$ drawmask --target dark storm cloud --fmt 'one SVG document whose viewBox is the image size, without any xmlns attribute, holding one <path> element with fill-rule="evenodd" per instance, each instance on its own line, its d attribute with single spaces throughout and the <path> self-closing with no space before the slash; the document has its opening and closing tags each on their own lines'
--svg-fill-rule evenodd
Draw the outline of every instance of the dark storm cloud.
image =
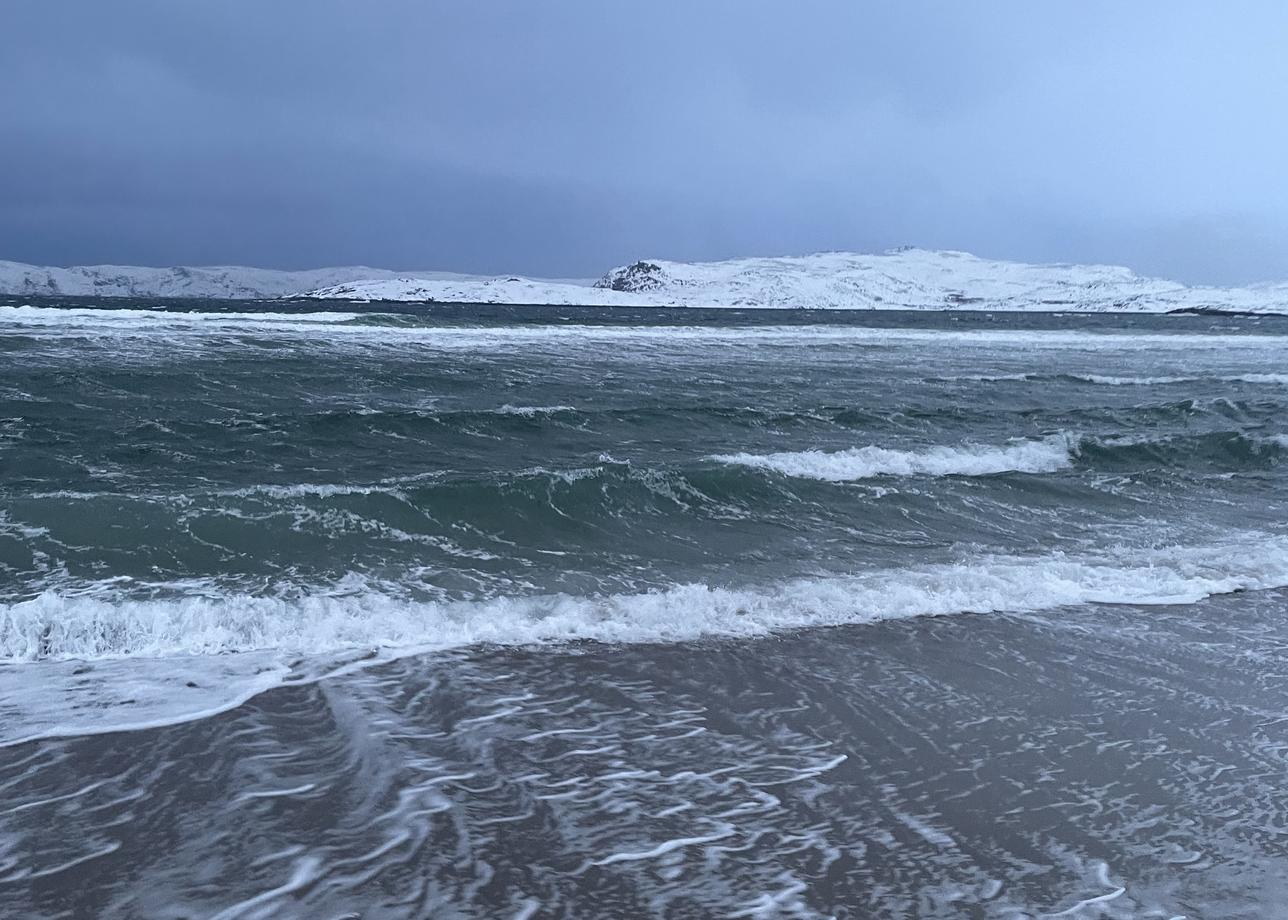
<svg viewBox="0 0 1288 920">
<path fill-rule="evenodd" d="M 1144 271 L 1215 283 L 1288 276 L 1288 118 L 1288 6 L 1278 3 L 814 2 L 408 2 L 193 0 L 6 0 L 0 72 L 0 257 L 39 262 L 244 263 L 291 266 L 362 262 L 403 267 L 582 275 L 643 255 L 689 259 L 917 244 L 1020 259 L 1124 262 Z"/>
</svg>

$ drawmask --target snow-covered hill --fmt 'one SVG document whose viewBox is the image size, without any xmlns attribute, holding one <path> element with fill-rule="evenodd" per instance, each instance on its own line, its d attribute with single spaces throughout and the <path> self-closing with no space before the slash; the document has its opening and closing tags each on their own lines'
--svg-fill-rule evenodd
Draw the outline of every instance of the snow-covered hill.
<svg viewBox="0 0 1288 920">
<path fill-rule="evenodd" d="M 194 297 L 242 299 L 274 298 L 357 280 L 397 278 L 402 273 L 360 266 L 298 271 L 284 271 L 234 266 L 157 268 L 118 266 L 43 267 L 0 260 L 0 294 L 42 296 Z M 458 279 L 469 277 L 444 273 L 418 273 L 418 277 Z"/>
<path fill-rule="evenodd" d="M 641 293 L 660 302 L 745 307 L 770 307 L 924 309 L 968 308 L 998 310 L 1164 311 L 1189 308 L 1288 313 L 1288 284 L 1244 288 L 1188 287 L 1177 282 L 1138 276 L 1128 268 L 1096 265 L 1039 265 L 982 259 L 966 253 L 908 248 L 880 254 L 828 253 L 786 258 L 755 258 L 706 263 L 684 263 L 650 260 L 612 270 L 595 284 L 615 291 Z"/>
<path fill-rule="evenodd" d="M 568 306 L 573 305 L 613 306 L 618 305 L 651 305 L 655 301 L 649 297 L 596 288 L 591 280 L 579 281 L 523 278 L 512 276 L 499 277 L 460 277 L 453 279 L 425 277 L 406 277 L 389 280 L 366 280 L 333 286 L 296 295 L 300 297 L 366 302 L 379 301 L 544 305 Z"/>
<path fill-rule="evenodd" d="M 1184 309 L 1288 313 L 1288 283 L 1240 288 L 1190 287 L 1177 282 L 1139 276 L 1126 268 L 1094 265 L 1039 265 L 983 259 L 961 252 L 903 249 L 880 254 L 824 253 L 800 257 L 750 258 L 700 264 L 651 260 L 613 269 L 597 281 L 474 276 L 443 273 L 402 273 L 359 267 L 292 272 L 236 267 L 156 269 L 108 266 L 45 268 L 0 261 L 0 293 L 26 295 L 79 295 L 161 297 L 274 298 L 287 296 L 369 302 L 382 301 L 622 306 L 697 306 L 838 309 L 952 309 L 1163 312 Z"/>
<path fill-rule="evenodd" d="M 513 278 L 446 282 L 422 278 L 365 281 L 310 292 L 307 296 L 367 301 L 418 301 L 584 305 L 764 307 L 828 309 L 970 309 L 1111 312 L 1116 311 L 1157 312 L 1184 309 L 1288 313 L 1288 284 L 1240 288 L 1189 287 L 1177 282 L 1139 276 L 1127 268 L 1095 265 L 1039 265 L 982 259 L 963 252 L 902 249 L 880 254 L 824 253 L 800 257 L 740 259 L 705 264 L 647 260 L 611 270 L 589 289 L 579 285 Z"/>
</svg>

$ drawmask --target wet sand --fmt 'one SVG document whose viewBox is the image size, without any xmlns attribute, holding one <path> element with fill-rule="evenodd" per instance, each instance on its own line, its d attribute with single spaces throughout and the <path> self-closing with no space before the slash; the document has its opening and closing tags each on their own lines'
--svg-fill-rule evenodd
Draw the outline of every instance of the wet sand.
<svg viewBox="0 0 1288 920">
<path fill-rule="evenodd" d="M 1030 616 L 964 615 L 801 631 L 779 637 L 656 645 L 478 649 L 404 659 L 315 683 L 273 689 L 220 716 L 154 730 L 32 742 L 0 749 L 0 915 L 31 917 L 587 917 L 830 916 L 843 917 L 1268 917 L 1288 898 L 1288 595 L 1251 591 L 1177 607 L 1087 606 Z"/>
</svg>

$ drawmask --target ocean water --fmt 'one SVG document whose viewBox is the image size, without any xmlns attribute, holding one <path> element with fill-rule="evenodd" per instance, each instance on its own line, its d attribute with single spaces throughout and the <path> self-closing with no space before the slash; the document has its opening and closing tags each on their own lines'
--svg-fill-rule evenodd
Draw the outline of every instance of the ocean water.
<svg viewBox="0 0 1288 920">
<path fill-rule="evenodd" d="M 1268 917 L 1288 896 L 1288 336 L 1288 319 L 1265 317 L 853 313 L 474 307 L 345 308 L 312 304 L 0 300 L 0 915 L 32 917 Z"/>
</svg>

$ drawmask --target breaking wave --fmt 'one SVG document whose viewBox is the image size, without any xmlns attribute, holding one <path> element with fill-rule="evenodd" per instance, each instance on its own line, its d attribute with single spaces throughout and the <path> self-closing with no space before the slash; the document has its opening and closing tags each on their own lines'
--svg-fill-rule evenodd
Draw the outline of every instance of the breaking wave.
<svg viewBox="0 0 1288 920">
<path fill-rule="evenodd" d="M 1014 472 L 1036 474 L 1056 472 L 1072 468 L 1076 459 L 1083 466 L 1109 469 L 1183 465 L 1194 468 L 1205 466 L 1233 471 L 1262 469 L 1280 462 L 1288 446 L 1288 435 L 1248 435 L 1238 431 L 1220 430 L 1181 435 L 1084 437 L 1064 432 L 1036 440 L 1016 440 L 1002 446 L 973 445 L 933 446 L 914 451 L 865 446 L 830 452 L 816 449 L 762 454 L 744 453 L 717 455 L 709 458 L 722 463 L 795 477 L 835 482 L 846 482 L 886 476 L 975 477 Z"/>
<path fill-rule="evenodd" d="M 755 636 L 793 628 L 866 623 L 895 618 L 963 613 L 1030 612 L 1084 603 L 1181 604 L 1232 591 L 1288 586 L 1288 537 L 1250 533 L 1233 542 L 1202 546 L 1138 549 L 1124 547 L 1096 556 L 1049 555 L 1037 557 L 989 555 L 959 563 L 788 581 L 761 587 L 729 588 L 689 583 L 647 593 L 594 596 L 553 595 L 508 597 L 477 601 L 419 601 L 400 596 L 395 588 L 351 578 L 347 584 L 270 596 L 223 592 L 215 586 L 186 584 L 184 596 L 138 599 L 122 596 L 114 584 L 76 594 L 52 592 L 0 607 L 0 660 L 18 662 L 43 659 L 144 657 L 277 650 L 295 654 L 318 654 L 356 648 L 446 649 L 485 643 L 520 645 L 588 639 L 622 643 L 690 640 L 708 636 Z"/>
<path fill-rule="evenodd" d="M 713 456 L 712 459 L 723 463 L 779 472 L 785 475 L 832 481 L 849 481 L 882 476 L 982 476 L 1008 472 L 1049 473 L 1070 467 L 1078 439 L 1066 434 L 1058 434 L 1039 440 L 1017 441 L 1001 447 L 976 445 L 930 447 L 922 450 L 899 450 L 870 446 L 832 452 L 813 450 L 764 454 L 739 453 Z"/>
<path fill-rule="evenodd" d="M 565 405 L 541 406 L 517 406 L 509 404 L 505 404 L 493 411 L 499 415 L 511 415 L 529 418 L 566 413 L 573 413 L 578 411 L 576 407 Z"/>
</svg>

